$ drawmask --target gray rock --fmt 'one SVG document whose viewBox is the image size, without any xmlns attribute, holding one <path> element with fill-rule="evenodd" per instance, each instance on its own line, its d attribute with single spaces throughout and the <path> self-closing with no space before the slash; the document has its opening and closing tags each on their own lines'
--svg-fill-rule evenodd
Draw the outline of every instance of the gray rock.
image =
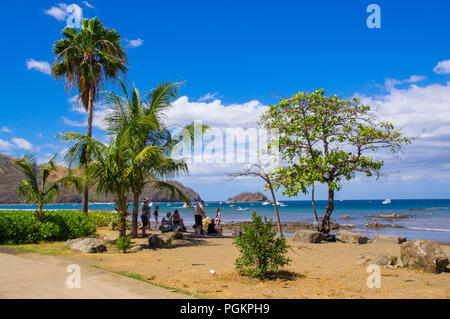
<svg viewBox="0 0 450 319">
<path fill-rule="evenodd" d="M 298 242 L 315 243 L 320 243 L 323 239 L 324 241 L 324 235 L 322 232 L 311 230 L 303 229 L 305 230 L 298 230 L 294 235 L 293 240 Z"/>
<path fill-rule="evenodd" d="M 144 246 L 143 248 L 143 245 L 138 244 L 140 245 L 135 245 L 131 247 L 128 251 L 131 252 L 135 252 L 143 250 Z"/>
<path fill-rule="evenodd" d="M 390 242 L 400 244 L 407 241 L 406 237 L 401 236 L 389 235 L 374 235 L 372 239 L 375 242 Z"/>
<path fill-rule="evenodd" d="M 391 257 L 388 255 L 384 253 L 379 253 L 381 254 L 364 254 L 357 257 L 356 264 L 361 265 L 375 264 L 377 265 L 384 266 L 389 265 L 391 261 Z"/>
<path fill-rule="evenodd" d="M 436 242 L 429 240 L 421 240 L 417 239 L 402 244 L 400 248 L 401 252 L 400 257 L 403 265 L 410 268 L 419 269 L 427 272 L 438 273 L 445 271 L 447 266 L 449 263 L 448 257 Z"/>
<path fill-rule="evenodd" d="M 64 245 L 65 247 L 69 247 L 76 242 L 83 240 L 83 238 L 78 238 L 76 239 L 70 239 L 66 241 Z"/>
<path fill-rule="evenodd" d="M 338 218 L 341 219 L 348 219 L 346 220 L 355 219 L 353 218 L 349 215 L 345 215 Z"/>
<path fill-rule="evenodd" d="M 71 244 L 70 248 L 75 251 L 79 251 L 85 253 L 93 253 L 106 251 L 106 247 L 103 245 L 103 241 L 96 238 L 86 238 L 84 239 L 78 240 Z"/>
<path fill-rule="evenodd" d="M 365 244 L 369 241 L 368 240 L 367 236 L 366 236 L 361 233 L 353 232 L 342 230 L 340 230 L 336 235 L 336 239 L 339 241 L 346 243 L 350 243 Z"/>
<path fill-rule="evenodd" d="M 158 235 L 154 234 L 150 234 L 148 238 L 148 244 L 149 248 L 155 249 L 162 248 L 170 248 L 172 244 L 173 236 L 173 234 L 169 233 L 165 234 Z"/>
<path fill-rule="evenodd" d="M 102 236 L 101 239 L 102 239 L 104 243 L 108 243 L 116 241 L 119 237 L 119 233 L 117 232 L 113 233 L 109 233 Z"/>
<path fill-rule="evenodd" d="M 110 222 L 108 226 L 108 229 L 111 230 L 117 230 L 118 228 L 118 223 L 114 222 Z"/>
</svg>

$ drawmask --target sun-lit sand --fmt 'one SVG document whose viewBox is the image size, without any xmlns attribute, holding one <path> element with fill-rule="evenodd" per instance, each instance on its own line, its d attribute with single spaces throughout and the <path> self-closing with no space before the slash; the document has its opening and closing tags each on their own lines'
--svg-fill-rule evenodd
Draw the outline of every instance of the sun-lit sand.
<svg viewBox="0 0 450 319">
<path fill-rule="evenodd" d="M 172 248 L 155 250 L 147 249 L 132 253 L 120 254 L 113 247 L 105 254 L 86 254 L 84 258 L 89 258 L 90 263 L 113 271 L 140 274 L 150 282 L 182 289 L 203 297 L 212 298 L 450 298 L 450 273 L 432 274 L 410 269 L 397 269 L 381 268 L 381 288 L 368 288 L 366 266 L 355 264 L 358 255 L 371 253 L 386 253 L 393 256 L 400 256 L 400 245 L 387 243 L 371 243 L 363 245 L 338 243 L 309 244 L 294 242 L 288 237 L 290 247 L 288 255 L 292 262 L 284 269 L 297 275 L 294 279 L 287 277 L 264 281 L 238 276 L 234 270 L 234 261 L 238 256 L 238 252 L 232 243 L 232 238 L 207 238 L 195 239 L 187 236 L 184 240 L 176 240 Z M 450 256 L 450 245 L 441 247 Z M 144 243 L 146 239 L 136 239 L 135 243 Z M 215 270 L 215 275 L 210 274 L 210 270 Z"/>
</svg>

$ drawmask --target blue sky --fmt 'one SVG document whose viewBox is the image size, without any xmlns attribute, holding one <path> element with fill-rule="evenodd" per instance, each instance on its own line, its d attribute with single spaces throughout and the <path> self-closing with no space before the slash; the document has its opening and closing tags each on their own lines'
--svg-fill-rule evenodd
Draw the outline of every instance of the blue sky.
<svg viewBox="0 0 450 319">
<path fill-rule="evenodd" d="M 408 134 L 421 137 L 398 158 L 387 158 L 384 172 L 388 175 L 377 181 L 359 177 L 337 194 L 337 198 L 450 198 L 450 25 L 448 1 L 240 1 L 109 1 L 65 2 L 79 5 L 84 18 L 98 16 L 104 24 L 119 31 L 127 47 L 129 66 L 127 81 L 145 91 L 164 81 L 185 81 L 171 119 L 173 125 L 197 118 L 215 126 L 241 126 L 257 118 L 265 106 L 276 103 L 280 97 L 324 87 L 328 93 L 345 97 L 359 96 L 375 108 L 381 117 L 391 120 Z M 53 60 L 51 47 L 65 25 L 65 6 L 53 1 L 19 1 L 4 1 L 0 16 L 0 29 L 4 46 L 0 53 L 2 64 L 2 106 L 0 110 L 0 153 L 17 157 L 32 151 L 42 161 L 68 147 L 54 138 L 59 132 L 70 131 L 85 132 L 85 114 L 70 100 L 76 93 L 67 94 L 61 84 L 48 75 L 48 66 Z M 257 180 L 228 181 L 224 173 L 238 169 L 242 166 L 193 165 L 190 175 L 179 180 L 196 190 L 207 200 L 222 200 L 241 191 L 262 191 L 264 185 Z M 381 7 L 381 29 L 368 29 L 366 7 L 373 2 Z M 93 134 L 104 140 L 100 120 L 104 113 L 100 100 L 96 114 L 97 123 Z M 317 197 L 324 198 L 326 193 L 321 189 Z"/>
</svg>

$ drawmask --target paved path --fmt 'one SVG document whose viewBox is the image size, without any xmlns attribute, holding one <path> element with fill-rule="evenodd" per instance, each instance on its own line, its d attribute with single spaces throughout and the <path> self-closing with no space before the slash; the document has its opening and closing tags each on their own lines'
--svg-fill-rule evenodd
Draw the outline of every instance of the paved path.
<svg viewBox="0 0 450 319">
<path fill-rule="evenodd" d="M 189 298 L 189 296 L 130 278 L 91 267 L 80 258 L 47 256 L 31 253 L 22 253 L 0 247 L 0 298 L 64 298 L 68 299 L 77 298 L 84 298 L 89 299 L 96 298 L 139 298 L 172 299 Z M 67 278 L 72 274 L 67 272 L 67 265 L 78 264 L 81 271 L 80 282 L 81 288 L 67 288 Z"/>
</svg>

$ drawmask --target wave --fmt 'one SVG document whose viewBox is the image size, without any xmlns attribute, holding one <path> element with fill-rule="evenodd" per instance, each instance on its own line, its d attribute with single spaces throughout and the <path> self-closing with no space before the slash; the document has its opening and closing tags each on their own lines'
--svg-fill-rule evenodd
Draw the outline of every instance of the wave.
<svg viewBox="0 0 450 319">
<path fill-rule="evenodd" d="M 406 228 L 417 230 L 433 231 L 444 232 L 450 232 L 450 229 L 431 228 L 427 227 L 417 227 L 407 226 Z"/>
</svg>

